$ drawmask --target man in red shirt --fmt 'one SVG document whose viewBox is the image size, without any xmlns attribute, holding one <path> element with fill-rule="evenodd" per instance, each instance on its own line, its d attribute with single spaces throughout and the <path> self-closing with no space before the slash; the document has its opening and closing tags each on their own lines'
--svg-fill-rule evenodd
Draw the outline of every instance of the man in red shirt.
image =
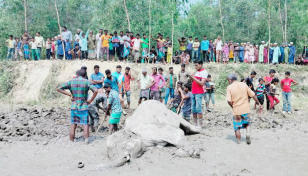
<svg viewBox="0 0 308 176">
<path fill-rule="evenodd" d="M 203 63 L 202 60 L 197 60 L 194 62 L 197 73 L 196 71 L 195 75 L 194 73 L 191 74 L 192 86 L 192 100 L 191 104 L 192 104 L 191 110 L 192 108 L 193 118 L 195 123 L 198 127 L 202 128 L 202 122 L 203 118 L 202 109 L 202 100 L 204 92 L 203 86 L 204 86 L 208 75 L 207 71 L 203 68 L 202 67 Z"/>
<path fill-rule="evenodd" d="M 265 84 L 264 82 L 266 93 L 266 94 L 270 94 L 270 88 L 271 82 L 274 78 L 276 71 L 273 69 L 272 68 L 269 72 L 269 76 L 265 76 L 264 78 Z M 268 96 L 264 96 L 266 97 L 266 102 L 267 102 L 266 104 L 267 110 L 269 110 L 270 104 L 270 102 L 268 98 L 267 97 Z"/>
<path fill-rule="evenodd" d="M 126 67 L 124 77 L 124 83 L 125 93 L 127 100 L 127 107 L 129 110 L 130 106 L 130 93 L 131 95 L 130 88 L 130 83 L 131 79 L 133 82 L 135 78 L 134 79 L 131 75 L 130 67 Z M 123 100 L 124 98 L 124 93 L 123 95 Z"/>
<path fill-rule="evenodd" d="M 286 72 L 285 73 L 285 79 L 282 79 L 281 82 L 282 91 L 283 103 L 283 114 L 286 114 L 286 111 L 289 114 L 291 114 L 291 87 L 292 85 L 296 85 L 299 83 L 293 80 L 294 79 L 289 78 L 291 73 L 288 71 Z"/>
</svg>

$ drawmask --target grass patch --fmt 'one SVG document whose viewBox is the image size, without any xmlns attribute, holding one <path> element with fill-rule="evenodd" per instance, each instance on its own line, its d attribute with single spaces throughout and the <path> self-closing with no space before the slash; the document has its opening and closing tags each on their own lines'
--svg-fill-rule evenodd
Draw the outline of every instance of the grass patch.
<svg viewBox="0 0 308 176">
<path fill-rule="evenodd" d="M 19 73 L 16 71 L 14 69 L 15 62 L 14 62 L 5 61 L 0 63 L 0 98 L 2 98 L 6 96 L 13 88 L 15 84 L 15 80 L 18 76 Z"/>
</svg>

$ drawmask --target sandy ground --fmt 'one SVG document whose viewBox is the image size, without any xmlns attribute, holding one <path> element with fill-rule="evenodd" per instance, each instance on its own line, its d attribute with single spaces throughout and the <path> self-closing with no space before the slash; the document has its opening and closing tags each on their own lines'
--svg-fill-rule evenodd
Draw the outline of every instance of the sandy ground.
<svg viewBox="0 0 308 176">
<path fill-rule="evenodd" d="M 115 175 L 179 175 L 187 176 L 192 175 L 286 175 L 307 175 L 308 171 L 308 166 L 307 156 L 308 150 L 307 146 L 308 142 L 307 133 L 303 133 L 293 129 L 269 130 L 252 130 L 252 144 L 247 146 L 243 135 L 241 145 L 236 144 L 233 134 L 232 129 L 224 129 L 216 132 L 217 137 L 208 137 L 201 135 L 188 136 L 188 140 L 205 145 L 206 150 L 201 153 L 201 159 L 187 158 L 178 158 L 171 155 L 175 148 L 171 146 L 163 148 L 156 147 L 151 149 L 138 159 L 132 161 L 122 167 L 103 171 L 93 171 L 97 164 L 105 163 L 109 162 L 106 156 L 106 137 L 91 137 L 91 141 L 89 145 L 85 145 L 81 140 L 74 143 L 68 141 L 67 137 L 52 140 L 47 145 L 41 144 L 36 144 L 34 141 L 6 143 L 0 143 L 0 161 L 1 175 L 100 175 L 104 174 Z M 84 163 L 85 167 L 81 169 L 77 169 L 77 163 L 81 161 Z"/>
</svg>

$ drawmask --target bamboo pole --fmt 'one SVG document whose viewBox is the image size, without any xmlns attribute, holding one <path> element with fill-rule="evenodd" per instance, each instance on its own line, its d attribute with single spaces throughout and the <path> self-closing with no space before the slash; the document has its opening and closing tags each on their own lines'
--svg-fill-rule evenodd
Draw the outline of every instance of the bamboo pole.
<svg viewBox="0 0 308 176">
<path fill-rule="evenodd" d="M 27 31 L 27 11 L 26 0 L 24 0 L 24 10 L 25 24 L 25 31 Z"/>
<path fill-rule="evenodd" d="M 151 36 L 150 38 L 151 34 L 151 0 L 149 0 L 149 44 L 148 53 L 150 53 L 151 47 Z M 152 61 L 153 63 L 154 61 L 154 57 Z M 149 58 L 148 60 L 148 65 L 149 63 Z"/>
<path fill-rule="evenodd" d="M 270 60 L 269 56 L 270 50 L 270 33 L 271 35 L 270 30 L 271 26 L 270 25 L 270 0 L 268 0 L 268 19 L 269 33 L 269 39 L 268 54 L 268 63 L 269 65 L 269 60 Z"/>
<path fill-rule="evenodd" d="M 219 5 L 220 13 L 221 21 L 221 25 L 223 32 L 223 41 L 225 42 L 224 32 L 224 28 L 222 18 L 221 4 L 220 0 L 219 1 Z"/>
<path fill-rule="evenodd" d="M 278 4 L 278 8 L 280 16 L 281 25 L 283 38 L 283 43 L 285 41 L 285 37 L 283 24 L 281 12 L 280 8 L 281 10 L 280 5 L 280 0 L 277 1 L 279 1 Z"/>
<path fill-rule="evenodd" d="M 129 16 L 126 4 L 126 1 L 124 0 L 125 11 L 126 13 L 128 23 L 128 27 L 129 31 L 131 31 L 130 24 Z"/>
<path fill-rule="evenodd" d="M 286 0 L 285 1 L 285 33 L 284 31 L 285 37 L 285 42 L 287 42 L 287 4 Z"/>
<path fill-rule="evenodd" d="M 62 32 L 59 19 L 59 15 L 57 7 L 57 3 L 56 0 L 55 1 L 55 6 L 57 17 L 59 29 L 61 37 L 62 44 L 64 56 L 64 61 L 66 56 L 65 55 L 65 51 L 64 44 L 62 38 Z"/>
<path fill-rule="evenodd" d="M 173 22 L 174 15 L 174 11 L 173 7 L 172 7 L 172 32 L 171 47 L 172 47 L 171 50 L 171 67 L 173 64 L 173 57 L 172 59 L 173 51 L 173 44 L 174 30 L 174 20 Z M 172 4 L 172 6 L 175 6 L 174 5 L 172 0 Z M 167 56 L 166 59 L 168 57 L 168 53 L 167 52 Z"/>
</svg>

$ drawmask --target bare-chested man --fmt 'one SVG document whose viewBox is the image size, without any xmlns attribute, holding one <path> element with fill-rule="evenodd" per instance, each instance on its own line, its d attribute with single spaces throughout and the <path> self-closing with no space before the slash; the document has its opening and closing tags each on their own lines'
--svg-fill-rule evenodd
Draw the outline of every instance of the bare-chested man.
<svg viewBox="0 0 308 176">
<path fill-rule="evenodd" d="M 182 54 L 185 50 L 185 46 L 188 39 L 187 37 L 180 37 L 182 38 L 178 38 L 178 39 L 180 46 L 180 54 Z"/>
</svg>

